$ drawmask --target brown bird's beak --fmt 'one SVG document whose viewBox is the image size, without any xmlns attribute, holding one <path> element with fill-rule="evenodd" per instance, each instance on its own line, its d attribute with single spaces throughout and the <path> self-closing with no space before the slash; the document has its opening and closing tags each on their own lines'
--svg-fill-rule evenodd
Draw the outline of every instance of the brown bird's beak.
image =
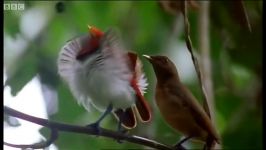
<svg viewBox="0 0 266 150">
<path fill-rule="evenodd" d="M 144 57 L 150 61 L 151 62 L 152 61 L 152 57 L 148 55 L 143 55 L 143 57 Z"/>
</svg>

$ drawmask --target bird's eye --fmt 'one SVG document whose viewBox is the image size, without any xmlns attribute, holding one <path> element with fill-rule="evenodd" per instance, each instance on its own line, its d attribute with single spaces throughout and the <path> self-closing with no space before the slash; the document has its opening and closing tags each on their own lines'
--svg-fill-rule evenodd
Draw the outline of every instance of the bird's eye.
<svg viewBox="0 0 266 150">
<path fill-rule="evenodd" d="M 162 63 L 168 63 L 168 59 L 166 58 L 167 59 L 162 59 Z"/>
</svg>

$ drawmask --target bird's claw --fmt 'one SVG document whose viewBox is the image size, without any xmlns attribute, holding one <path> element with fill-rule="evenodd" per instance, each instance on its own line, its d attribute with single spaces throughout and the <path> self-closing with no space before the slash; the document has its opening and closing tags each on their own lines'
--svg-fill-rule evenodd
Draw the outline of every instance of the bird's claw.
<svg viewBox="0 0 266 150">
<path fill-rule="evenodd" d="M 92 128 L 95 132 L 96 136 L 98 136 L 99 135 L 101 131 L 100 126 L 98 122 L 94 122 L 96 123 L 92 123 L 88 125 L 85 126 L 88 128 Z"/>
</svg>

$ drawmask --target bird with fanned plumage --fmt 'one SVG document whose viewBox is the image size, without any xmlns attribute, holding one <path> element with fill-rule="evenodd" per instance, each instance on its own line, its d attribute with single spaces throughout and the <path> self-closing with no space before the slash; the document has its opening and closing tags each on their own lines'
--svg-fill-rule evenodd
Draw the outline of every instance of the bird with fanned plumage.
<svg viewBox="0 0 266 150">
<path fill-rule="evenodd" d="M 75 38 L 67 42 L 61 49 L 58 59 L 58 71 L 60 75 L 68 85 L 77 102 L 85 107 L 89 112 L 91 104 L 93 106 L 103 113 L 101 117 L 94 123 L 89 125 L 91 127 L 96 127 L 98 130 L 100 123 L 106 115 L 112 112 L 119 121 L 119 131 L 122 126 L 128 129 L 135 127 L 137 123 L 136 116 L 143 122 L 147 122 L 151 120 L 151 111 L 149 106 L 144 97 L 144 94 L 147 86 L 147 82 L 144 74 L 142 71 L 142 65 L 136 53 L 126 51 L 121 41 L 114 30 L 110 29 L 104 33 L 97 28 L 89 26 L 89 33 Z"/>
</svg>

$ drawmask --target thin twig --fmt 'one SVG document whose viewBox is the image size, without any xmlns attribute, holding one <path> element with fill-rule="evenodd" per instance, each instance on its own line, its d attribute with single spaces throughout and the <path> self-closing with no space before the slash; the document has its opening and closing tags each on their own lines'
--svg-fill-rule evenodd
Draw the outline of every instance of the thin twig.
<svg viewBox="0 0 266 150">
<path fill-rule="evenodd" d="M 244 18 L 245 22 L 245 23 L 247 27 L 249 30 L 249 32 L 252 32 L 252 30 L 249 19 L 247 11 L 244 4 L 243 0 L 240 0 L 240 4 L 242 9 L 240 10 L 243 11 L 245 19 Z"/>
<path fill-rule="evenodd" d="M 198 61 L 193 52 L 193 48 L 192 43 L 190 37 L 190 26 L 187 15 L 187 2 L 185 1 L 183 1 L 183 8 L 182 12 L 184 17 L 185 27 L 185 38 L 187 47 L 191 55 L 192 60 L 198 77 L 199 83 L 201 87 L 201 89 L 203 96 L 204 100 L 203 101 L 203 105 L 206 112 L 209 116 L 211 119 L 210 112 L 208 105 L 208 99 L 206 91 L 204 86 L 202 82 L 202 74 L 200 70 L 200 67 Z"/>
<path fill-rule="evenodd" d="M 208 106 L 213 123 L 215 124 L 214 105 L 213 85 L 212 80 L 212 73 L 210 55 L 210 48 L 209 29 L 209 2 L 207 1 L 202 1 L 201 4 L 201 6 L 199 10 L 199 18 L 198 22 L 199 38 L 199 49 L 201 53 L 202 63 L 201 61 L 202 77 L 202 84 L 203 82 L 205 88 L 208 96 Z"/>
<path fill-rule="evenodd" d="M 149 147 L 158 149 L 159 150 L 185 150 L 185 148 L 181 146 L 179 147 L 175 147 L 166 145 L 153 140 L 152 140 L 142 137 L 134 135 L 129 135 L 118 132 L 117 132 L 102 128 L 99 129 L 100 133 L 99 133 L 95 130 L 93 128 L 82 126 L 78 126 L 61 123 L 50 121 L 49 120 L 36 117 L 20 112 L 6 106 L 4 106 L 4 113 L 14 117 L 29 121 L 36 124 L 49 128 L 54 131 L 70 132 L 84 134 L 101 136 L 111 138 L 118 140 L 124 140 L 133 143 L 138 144 Z M 6 142 L 3 144 L 9 144 L 9 146 L 13 146 Z"/>
</svg>

